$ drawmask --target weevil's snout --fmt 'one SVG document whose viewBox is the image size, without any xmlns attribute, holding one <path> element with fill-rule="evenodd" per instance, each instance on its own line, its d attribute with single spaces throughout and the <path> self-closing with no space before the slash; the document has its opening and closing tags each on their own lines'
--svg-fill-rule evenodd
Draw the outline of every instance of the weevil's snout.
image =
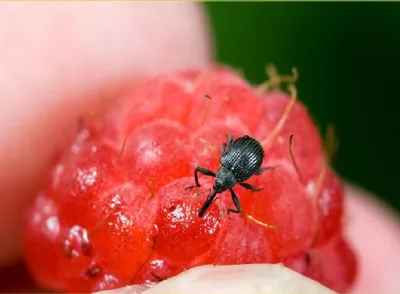
<svg viewBox="0 0 400 294">
<path fill-rule="evenodd" d="M 215 192 L 218 193 L 220 193 L 224 191 L 225 190 L 224 188 L 225 184 L 224 183 L 221 179 L 217 178 L 216 179 L 213 187 Z"/>
</svg>

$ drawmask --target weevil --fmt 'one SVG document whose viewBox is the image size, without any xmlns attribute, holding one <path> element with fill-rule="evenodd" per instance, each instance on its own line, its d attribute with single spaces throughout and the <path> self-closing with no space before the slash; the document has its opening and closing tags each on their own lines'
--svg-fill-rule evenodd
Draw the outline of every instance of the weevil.
<svg viewBox="0 0 400 294">
<path fill-rule="evenodd" d="M 230 134 L 226 143 L 222 143 L 222 152 L 220 160 L 220 167 L 216 173 L 208 169 L 201 167 L 196 167 L 194 173 L 195 185 L 186 187 L 186 189 L 190 189 L 201 186 L 198 179 L 198 173 L 208 176 L 215 177 L 213 188 L 199 212 L 197 216 L 202 217 L 215 199 L 216 195 L 229 190 L 236 209 L 228 208 L 228 213 L 241 213 L 242 211 L 239 200 L 233 189 L 237 184 L 249 190 L 257 192 L 263 189 L 244 182 L 254 175 L 259 175 L 269 169 L 274 169 L 274 166 L 261 167 L 264 159 L 264 151 L 259 141 L 247 135 L 236 139 Z"/>
</svg>

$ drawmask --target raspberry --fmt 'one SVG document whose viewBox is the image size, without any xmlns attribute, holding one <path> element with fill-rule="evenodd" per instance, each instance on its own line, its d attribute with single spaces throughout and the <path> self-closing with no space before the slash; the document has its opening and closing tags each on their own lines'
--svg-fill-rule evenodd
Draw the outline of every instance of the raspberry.
<svg viewBox="0 0 400 294">
<path fill-rule="evenodd" d="M 299 101 L 287 112 L 291 97 L 282 91 L 265 91 L 261 93 L 228 67 L 213 66 L 209 68 L 180 71 L 153 78 L 125 91 L 101 114 L 85 117 L 81 122 L 75 137 L 56 158 L 40 193 L 28 213 L 25 237 L 26 259 L 32 274 L 38 283 L 56 291 L 85 292 L 111 289 L 133 283 L 156 282 L 173 276 L 192 267 L 205 264 L 282 263 L 334 289 L 346 290 L 352 283 L 356 273 L 356 262 L 351 250 L 342 238 L 343 189 L 336 174 L 324 164 L 322 142 L 319 133 L 303 105 Z M 226 207 L 234 207 L 229 192 L 220 194 L 201 219 L 197 214 L 213 186 L 213 178 L 200 176 L 201 187 L 190 190 L 184 189 L 194 183 L 193 174 L 196 165 L 217 171 L 222 144 L 229 133 L 237 137 L 247 134 L 263 142 L 266 155 L 263 165 L 276 167 L 249 179 L 249 184 L 265 188 L 259 192 L 253 192 L 238 186 L 234 188 L 239 198 L 244 214 L 226 214 Z M 294 134 L 292 151 L 296 164 L 293 163 L 289 147 L 289 136 Z M 266 223 L 279 228 L 266 228 Z M 272 133 L 272 140 L 265 140 Z M 288 116 L 282 121 L 284 112 Z"/>
<path fill-rule="evenodd" d="M 308 269 L 305 273 L 305 275 L 316 280 L 340 293 L 347 291 L 349 285 L 356 278 L 357 263 L 353 252 L 343 237 L 339 236 L 331 240 L 323 247 L 317 248 L 310 251 L 310 265 Z"/>
<path fill-rule="evenodd" d="M 307 252 L 286 257 L 283 262 L 286 266 L 302 274 L 311 278 L 340 293 L 348 291 L 350 284 L 355 280 L 357 271 L 357 260 L 352 250 L 348 245 L 344 238 L 340 235 L 337 235 L 323 246 L 310 248 Z"/>
</svg>

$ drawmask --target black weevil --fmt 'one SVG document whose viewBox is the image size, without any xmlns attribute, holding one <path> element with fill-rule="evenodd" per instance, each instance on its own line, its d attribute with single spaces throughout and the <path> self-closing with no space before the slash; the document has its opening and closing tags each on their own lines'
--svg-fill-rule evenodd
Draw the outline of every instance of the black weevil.
<svg viewBox="0 0 400 294">
<path fill-rule="evenodd" d="M 222 148 L 222 152 L 220 162 L 221 165 L 217 173 L 202 167 L 196 167 L 194 173 L 195 185 L 187 187 L 186 189 L 191 189 L 195 187 L 200 187 L 198 179 L 198 173 L 216 178 L 213 186 L 213 190 L 208 197 L 198 214 L 201 218 L 214 200 L 216 195 L 228 190 L 231 192 L 232 199 L 236 209 L 227 208 L 228 212 L 237 213 L 243 212 L 242 211 L 239 200 L 233 189 L 234 186 L 238 184 L 247 189 L 253 191 L 261 191 L 262 189 L 244 182 L 254 175 L 259 175 L 268 169 L 272 169 L 275 167 L 266 167 L 260 168 L 264 159 L 264 151 L 260 143 L 255 139 L 247 135 L 234 140 L 233 135 L 229 135 L 227 143 L 223 143 Z"/>
</svg>

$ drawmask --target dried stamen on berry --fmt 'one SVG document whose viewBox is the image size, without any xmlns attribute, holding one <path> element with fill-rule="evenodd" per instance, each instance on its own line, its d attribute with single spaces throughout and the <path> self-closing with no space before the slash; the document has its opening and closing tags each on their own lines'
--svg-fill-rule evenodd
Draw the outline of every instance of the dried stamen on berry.
<svg viewBox="0 0 400 294">
<path fill-rule="evenodd" d="M 315 191 L 312 200 L 313 205 L 314 209 L 314 214 L 316 226 L 316 231 L 318 235 L 320 228 L 321 222 L 319 221 L 318 202 L 318 197 L 321 192 L 324 181 L 330 165 L 337 150 L 337 141 L 333 125 L 331 123 L 327 128 L 325 143 L 325 154 L 322 169 L 317 179 Z"/>
<path fill-rule="evenodd" d="M 292 149 L 293 144 L 293 140 L 294 136 L 292 133 L 289 137 L 289 151 L 292 163 L 295 169 L 297 174 L 300 181 L 302 181 L 301 179 L 301 175 L 296 161 L 293 152 L 293 147 Z"/>
<path fill-rule="evenodd" d="M 336 135 L 335 129 L 333 124 L 329 124 L 327 127 L 326 133 L 325 146 L 326 151 L 325 152 L 325 160 L 329 166 L 330 165 L 331 165 L 334 158 L 335 157 L 339 147 L 339 141 L 337 136 Z"/>
<path fill-rule="evenodd" d="M 201 137 L 200 136 L 199 141 L 202 143 L 211 151 L 219 158 L 219 157 L 216 146 L 211 143 L 205 139 Z"/>
<path fill-rule="evenodd" d="M 291 99 L 288 103 L 280 119 L 274 128 L 268 136 L 267 138 L 262 141 L 261 145 L 264 147 L 268 145 L 276 136 L 279 132 L 285 123 L 294 105 L 297 100 L 297 90 L 295 86 L 291 84 L 291 85 L 288 86 L 288 89 L 291 93 Z"/>
<path fill-rule="evenodd" d="M 266 228 L 272 229 L 279 230 L 279 226 L 277 226 L 265 223 L 258 220 L 249 214 L 246 213 L 242 211 L 242 212 L 244 216 L 257 224 Z"/>
<path fill-rule="evenodd" d="M 275 87 L 279 87 L 282 83 L 286 83 L 295 84 L 297 81 L 299 76 L 298 73 L 297 69 L 293 67 L 292 70 L 292 75 L 279 75 L 278 71 L 274 65 L 271 64 L 266 66 L 266 72 L 269 77 L 269 79 L 258 87 L 257 90 L 258 93 L 262 93 L 270 89 Z"/>
<path fill-rule="evenodd" d="M 126 136 L 122 144 L 119 154 L 118 159 L 120 160 L 122 157 L 124 153 L 126 146 L 128 138 L 128 136 Z"/>
<path fill-rule="evenodd" d="M 204 95 L 204 99 L 205 98 L 207 99 L 207 103 L 205 113 L 203 119 L 199 125 L 198 128 L 199 129 L 206 123 L 211 106 L 212 99 L 211 98 L 209 95 Z"/>
<path fill-rule="evenodd" d="M 210 193 L 211 189 L 208 189 L 204 190 L 204 191 L 193 194 L 192 198 L 195 199 L 199 197 L 201 195 L 207 192 Z"/>
<path fill-rule="evenodd" d="M 150 200 L 154 197 L 155 193 L 155 185 L 151 180 L 148 184 L 150 191 L 148 198 Z"/>
<path fill-rule="evenodd" d="M 114 214 L 119 207 L 119 204 L 117 203 L 112 203 L 112 207 L 111 209 L 106 215 L 100 222 L 96 227 L 96 228 L 89 233 L 89 237 L 91 237 L 100 231 L 106 222 L 112 214 Z"/>
<path fill-rule="evenodd" d="M 136 277 L 142 270 L 145 266 L 151 259 L 153 255 L 156 248 L 157 236 L 157 235 L 153 236 L 152 237 L 152 246 L 151 251 L 147 258 L 142 264 L 134 275 L 131 280 L 133 281 Z"/>
</svg>

